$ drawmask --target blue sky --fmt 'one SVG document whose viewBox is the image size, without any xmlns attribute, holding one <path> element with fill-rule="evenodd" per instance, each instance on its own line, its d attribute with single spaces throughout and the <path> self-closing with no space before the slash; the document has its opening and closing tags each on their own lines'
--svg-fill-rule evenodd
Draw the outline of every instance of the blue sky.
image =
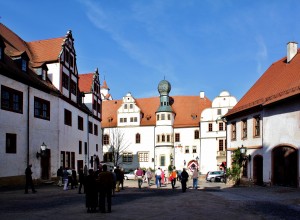
<svg viewBox="0 0 300 220">
<path fill-rule="evenodd" d="M 286 56 L 286 44 L 290 41 L 300 42 L 300 4 L 298 0 L 162 0 L 54 0 L 50 1 L 32 0 L 0 0 L 0 22 L 8 27 L 26 41 L 30 41 L 60 37 L 65 35 L 68 30 L 72 30 L 77 56 L 77 64 L 79 73 L 89 73 L 99 68 L 101 83 L 105 77 L 114 99 L 120 99 L 129 91 L 135 98 L 158 96 L 157 85 L 164 78 L 172 84 L 170 95 L 199 95 L 199 91 L 204 91 L 207 97 L 212 100 L 222 91 L 227 90 L 239 100 L 272 63 Z"/>
</svg>

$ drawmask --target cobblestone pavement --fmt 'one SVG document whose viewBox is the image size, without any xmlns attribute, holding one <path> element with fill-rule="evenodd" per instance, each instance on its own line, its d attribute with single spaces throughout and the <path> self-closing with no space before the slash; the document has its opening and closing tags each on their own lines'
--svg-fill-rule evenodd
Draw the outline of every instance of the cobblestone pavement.
<svg viewBox="0 0 300 220">
<path fill-rule="evenodd" d="M 231 187 L 222 183 L 208 183 L 200 181 L 198 190 L 189 188 L 186 193 L 182 193 L 181 188 L 179 183 L 176 184 L 177 188 L 173 190 L 169 184 L 157 189 L 155 185 L 149 187 L 144 183 L 142 189 L 138 189 L 137 185 L 137 181 L 129 180 L 125 182 L 125 189 L 115 195 L 112 201 L 112 213 L 87 213 L 85 206 L 85 195 L 77 193 L 77 189 L 65 191 L 62 188 L 55 185 L 43 185 L 37 187 L 38 192 L 35 194 L 24 194 L 24 190 L 17 189 L 11 190 L 1 190 L 0 195 L 0 219 L 6 220 L 25 219 L 33 220 L 48 219 L 101 219 L 177 219 L 183 220 L 198 219 L 270 219 L 300 219 L 300 190 L 295 188 L 275 187 Z M 191 182 L 187 185 L 191 187 Z"/>
</svg>

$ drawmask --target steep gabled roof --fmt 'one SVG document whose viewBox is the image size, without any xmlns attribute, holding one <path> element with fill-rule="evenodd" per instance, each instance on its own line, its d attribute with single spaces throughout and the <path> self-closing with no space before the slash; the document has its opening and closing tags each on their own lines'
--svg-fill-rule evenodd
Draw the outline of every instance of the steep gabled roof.
<svg viewBox="0 0 300 220">
<path fill-rule="evenodd" d="M 239 113 L 255 107 L 268 105 L 290 97 L 295 95 L 300 94 L 300 49 L 298 49 L 298 52 L 292 60 L 288 64 L 285 57 L 272 64 L 267 70 L 256 82 L 248 91 L 242 98 L 224 117 L 232 116 L 237 113 Z"/>
<path fill-rule="evenodd" d="M 85 74 L 81 74 L 77 75 L 79 76 L 79 90 L 82 92 L 87 93 L 91 93 L 92 90 L 93 80 L 94 73 L 87 73 Z"/>
<path fill-rule="evenodd" d="M 211 107 L 211 101 L 205 97 L 206 98 L 202 99 L 198 96 L 170 96 L 170 103 L 172 99 L 172 107 L 176 115 L 175 116 L 174 127 L 180 128 L 181 127 L 195 127 L 199 126 L 201 112 L 206 108 Z M 136 99 L 136 104 L 141 110 L 143 117 L 141 120 L 141 126 L 154 126 L 156 123 L 156 112 L 160 104 L 160 97 L 151 97 L 149 98 L 142 98 Z M 117 127 L 117 111 L 122 104 L 122 100 L 108 100 L 102 103 L 102 127 Z M 109 123 L 109 118 L 113 120 Z"/>
</svg>

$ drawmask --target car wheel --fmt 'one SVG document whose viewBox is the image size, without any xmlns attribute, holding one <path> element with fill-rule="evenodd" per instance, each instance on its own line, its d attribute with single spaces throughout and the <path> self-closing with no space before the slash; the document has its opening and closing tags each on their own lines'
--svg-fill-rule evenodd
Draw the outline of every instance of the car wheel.
<svg viewBox="0 0 300 220">
<path fill-rule="evenodd" d="M 213 176 L 210 180 L 211 182 L 215 182 L 215 178 Z"/>
</svg>

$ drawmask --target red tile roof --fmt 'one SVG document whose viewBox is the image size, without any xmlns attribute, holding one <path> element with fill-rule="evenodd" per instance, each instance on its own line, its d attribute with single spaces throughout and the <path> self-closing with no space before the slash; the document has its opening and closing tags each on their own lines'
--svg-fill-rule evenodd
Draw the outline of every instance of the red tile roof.
<svg viewBox="0 0 300 220">
<path fill-rule="evenodd" d="M 33 54 L 32 61 L 34 63 L 54 62 L 58 60 L 61 52 L 62 50 L 62 45 L 64 42 L 65 37 L 58 37 L 60 38 L 56 38 L 44 40 L 35 41 L 31 42 L 27 42 L 28 47 L 32 53 Z"/>
<path fill-rule="evenodd" d="M 78 81 L 79 86 L 79 90 L 82 92 L 87 93 L 91 93 L 93 83 L 93 79 L 94 73 L 89 73 L 85 74 L 81 74 L 77 75 L 79 76 L 79 83 Z"/>
<path fill-rule="evenodd" d="M 192 127 L 199 126 L 201 112 L 206 108 L 211 108 L 211 101 L 205 97 L 206 98 L 202 99 L 198 96 L 174 96 L 169 98 L 173 100 L 172 108 L 176 114 L 174 123 L 174 127 Z M 155 114 L 160 104 L 160 97 L 152 97 L 150 98 L 144 98 L 136 99 L 136 104 L 141 110 L 143 114 L 143 118 L 141 120 L 141 126 L 154 126 L 156 123 L 156 116 Z M 109 100 L 102 102 L 102 127 L 117 127 L 117 111 L 122 104 L 122 100 Z M 110 118 L 114 119 L 110 122 L 108 121 L 109 117 Z M 194 120 L 192 116 L 197 116 Z"/>
<path fill-rule="evenodd" d="M 225 116 L 231 116 L 235 114 L 249 109 L 255 107 L 259 106 L 263 106 L 285 99 L 295 95 L 300 94 L 300 50 L 299 48 L 296 55 L 288 64 L 285 57 L 272 64 L 268 69 L 256 82 L 248 91 L 242 98 Z"/>
<path fill-rule="evenodd" d="M 101 88 L 109 89 L 109 86 L 108 88 L 107 84 L 105 79 L 103 82 L 103 86 L 102 84 Z"/>
</svg>

